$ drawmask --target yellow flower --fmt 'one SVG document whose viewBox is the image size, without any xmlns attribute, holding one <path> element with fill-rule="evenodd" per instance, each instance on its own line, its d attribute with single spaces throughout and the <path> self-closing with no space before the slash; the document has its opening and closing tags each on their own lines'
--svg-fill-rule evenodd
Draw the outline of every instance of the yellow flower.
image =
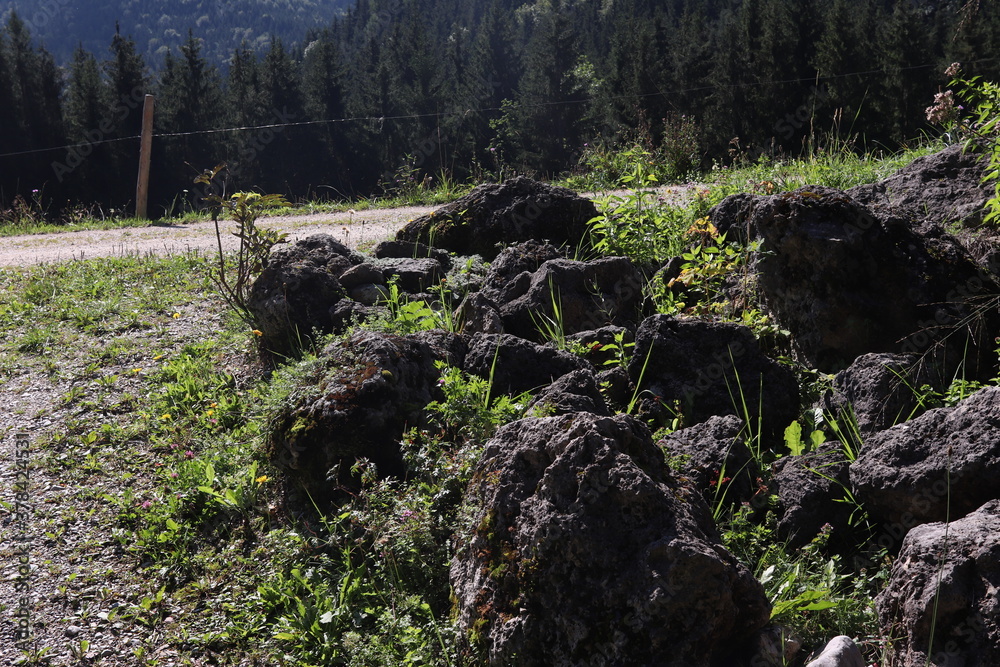
<svg viewBox="0 0 1000 667">
<path fill-rule="evenodd" d="M 214 414 L 214 410 L 212 409 L 210 409 L 206 411 L 206 415 L 210 417 Z"/>
<path fill-rule="evenodd" d="M 255 480 L 258 484 L 262 484 L 268 481 L 269 481 L 269 479 L 266 475 L 262 475 Z"/>
<path fill-rule="evenodd" d="M 160 419 L 166 421 L 164 420 L 168 420 L 171 418 L 171 414 L 170 413 L 166 413 L 162 415 L 161 415 Z"/>
<path fill-rule="evenodd" d="M 257 329 L 253 329 L 252 332 L 254 335 L 259 337 L 263 335 L 261 331 Z"/>
<path fill-rule="evenodd" d="M 179 319 L 181 316 L 179 312 L 174 312 L 172 316 L 175 319 Z"/>
</svg>

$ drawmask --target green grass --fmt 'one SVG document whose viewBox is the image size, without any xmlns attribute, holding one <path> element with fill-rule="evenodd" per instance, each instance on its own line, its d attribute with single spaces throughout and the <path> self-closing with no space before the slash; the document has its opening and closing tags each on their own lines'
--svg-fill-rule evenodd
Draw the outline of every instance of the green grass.
<svg viewBox="0 0 1000 667">
<path fill-rule="evenodd" d="M 782 159 L 772 159 L 765 156 L 751 164 L 742 164 L 738 161 L 735 167 L 715 168 L 705 176 L 705 182 L 714 190 L 718 190 L 726 196 L 741 192 L 753 192 L 759 194 L 770 194 L 792 190 L 809 185 L 820 185 L 843 190 L 883 179 L 920 157 L 934 153 L 944 148 L 942 143 L 930 142 L 891 153 L 879 153 L 859 154 L 850 150 L 836 150 L 809 157 Z"/>
</svg>

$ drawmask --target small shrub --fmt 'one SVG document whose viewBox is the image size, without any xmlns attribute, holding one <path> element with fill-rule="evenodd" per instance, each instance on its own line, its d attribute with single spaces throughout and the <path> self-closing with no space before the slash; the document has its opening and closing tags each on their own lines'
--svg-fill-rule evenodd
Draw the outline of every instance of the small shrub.
<svg viewBox="0 0 1000 667">
<path fill-rule="evenodd" d="M 211 209 L 218 247 L 218 267 L 211 275 L 213 281 L 226 301 L 248 325 L 253 326 L 254 318 L 248 306 L 250 291 L 254 280 L 267 265 L 268 257 L 273 246 L 286 241 L 287 234 L 274 230 L 258 227 L 256 221 L 265 211 L 290 206 L 283 196 L 274 194 L 262 195 L 250 192 L 239 192 L 227 198 L 213 193 L 203 199 Z M 232 270 L 228 267 L 222 243 L 218 220 L 219 212 L 228 212 L 239 226 L 233 234 L 240 240 Z M 195 182 L 208 186 L 225 165 L 220 165 L 196 177 Z"/>
<path fill-rule="evenodd" d="M 983 181 L 994 183 L 994 197 L 987 202 L 984 223 L 1000 225 L 1000 85 L 984 80 L 980 77 L 963 78 L 960 63 L 953 63 L 945 72 L 952 77 L 951 86 L 959 90 L 959 96 L 970 108 L 958 104 L 952 89 L 936 94 L 934 105 L 926 109 L 927 120 L 943 126 L 949 135 L 964 142 L 966 150 L 981 145 L 988 153 L 989 161 Z"/>
</svg>

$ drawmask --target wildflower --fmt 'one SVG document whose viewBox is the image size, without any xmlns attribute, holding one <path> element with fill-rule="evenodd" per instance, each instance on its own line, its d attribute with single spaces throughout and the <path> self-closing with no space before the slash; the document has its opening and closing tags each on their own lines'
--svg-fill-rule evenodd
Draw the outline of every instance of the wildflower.
<svg viewBox="0 0 1000 667">
<path fill-rule="evenodd" d="M 934 99 L 934 105 L 930 106 L 925 109 L 926 117 L 929 122 L 937 124 L 943 124 L 952 119 L 955 114 L 955 103 L 953 90 L 949 90 L 935 94 Z"/>
<path fill-rule="evenodd" d="M 261 331 L 257 329 L 253 329 L 252 332 L 255 336 L 260 337 L 263 335 Z"/>
<path fill-rule="evenodd" d="M 257 477 L 255 481 L 259 484 L 262 484 L 268 481 L 269 481 L 269 479 L 266 475 L 262 475 L 262 476 Z"/>
<path fill-rule="evenodd" d="M 179 319 L 181 316 L 179 312 L 174 312 L 171 316 L 175 319 Z"/>
<path fill-rule="evenodd" d="M 206 415 L 210 417 L 214 414 L 214 410 L 212 409 L 210 409 L 206 411 Z"/>
<path fill-rule="evenodd" d="M 174 472 L 171 472 L 169 476 L 170 476 L 171 479 L 175 479 L 179 477 L 178 473 Z"/>
<path fill-rule="evenodd" d="M 171 414 L 170 413 L 166 413 L 162 415 L 161 414 L 160 419 L 161 421 L 165 421 L 170 419 L 171 418 Z"/>
<path fill-rule="evenodd" d="M 152 505 L 152 501 L 148 500 L 147 500 L 140 504 L 142 509 L 149 509 Z"/>
<path fill-rule="evenodd" d="M 951 78 L 956 78 L 960 75 L 961 69 L 961 64 L 957 62 L 954 62 L 945 70 L 945 74 Z"/>
<path fill-rule="evenodd" d="M 189 450 L 186 450 L 184 454 L 185 458 L 189 459 L 193 459 L 195 455 L 193 451 Z"/>
</svg>

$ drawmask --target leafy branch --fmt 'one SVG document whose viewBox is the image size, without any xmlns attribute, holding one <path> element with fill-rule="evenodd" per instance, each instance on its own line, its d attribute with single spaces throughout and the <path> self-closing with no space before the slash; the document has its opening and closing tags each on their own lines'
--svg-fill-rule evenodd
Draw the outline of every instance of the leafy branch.
<svg viewBox="0 0 1000 667">
<path fill-rule="evenodd" d="M 263 195 L 251 192 L 238 192 L 228 197 L 213 194 L 206 196 L 203 201 L 211 208 L 218 246 L 218 267 L 210 273 L 210 277 L 227 302 L 245 322 L 253 326 L 254 318 L 248 306 L 250 291 L 255 278 L 266 268 L 269 254 L 274 245 L 286 242 L 287 233 L 258 227 L 256 221 L 267 210 L 290 205 L 282 195 L 272 194 Z M 235 266 L 231 269 L 227 266 L 218 219 L 219 212 L 228 212 L 237 223 L 237 230 L 231 233 L 240 240 L 235 259 Z M 213 179 L 226 167 L 222 164 L 204 172 L 195 179 L 195 183 L 211 185 Z"/>
</svg>

